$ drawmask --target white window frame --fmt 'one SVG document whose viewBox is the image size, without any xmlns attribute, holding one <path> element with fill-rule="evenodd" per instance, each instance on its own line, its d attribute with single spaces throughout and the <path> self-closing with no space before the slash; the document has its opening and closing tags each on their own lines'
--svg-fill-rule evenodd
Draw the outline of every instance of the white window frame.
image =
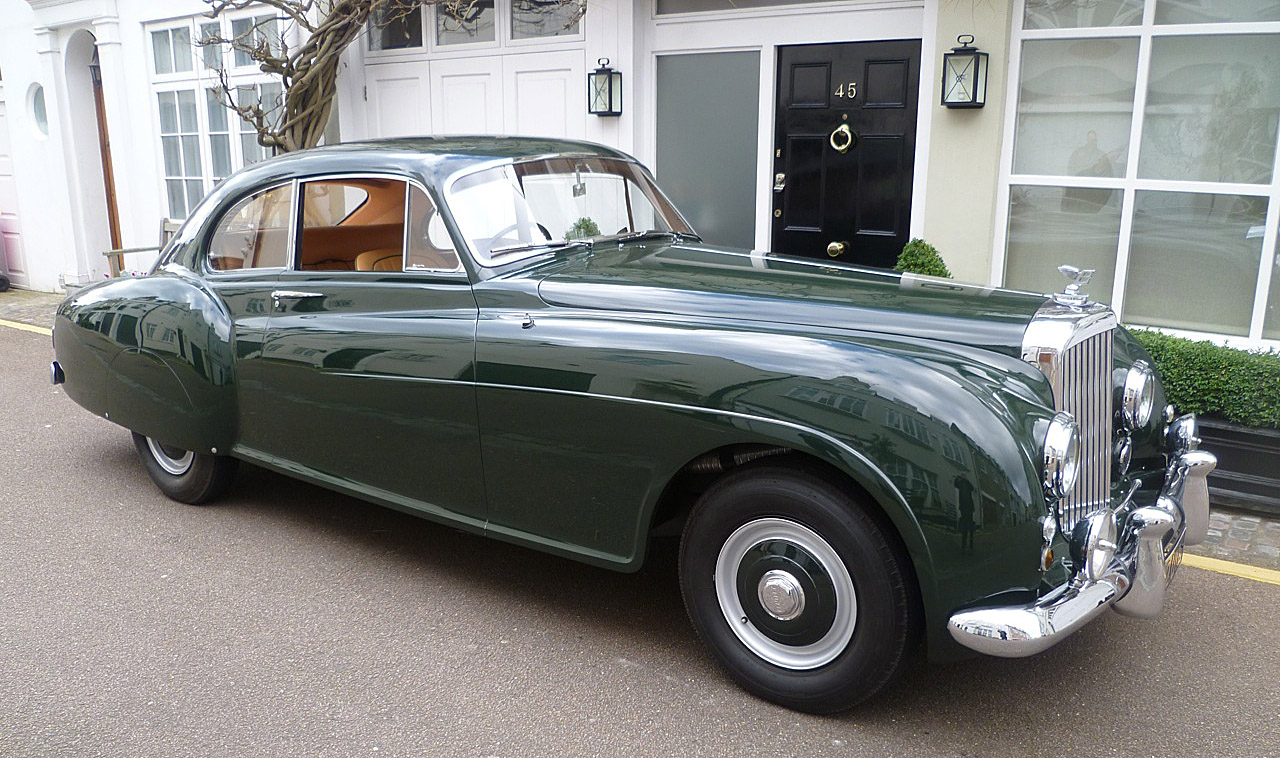
<svg viewBox="0 0 1280 758">
<path fill-rule="evenodd" d="M 579 20 L 578 32 L 574 34 L 518 39 L 513 38 L 511 18 L 512 0 L 495 0 L 495 40 L 469 43 L 440 44 L 436 37 L 436 15 L 439 11 L 438 3 L 423 7 L 421 17 L 423 46 L 381 50 L 372 48 L 367 30 L 364 34 L 364 53 L 370 63 L 428 57 L 436 58 L 490 55 L 495 51 L 530 52 L 546 49 L 562 49 L 566 47 L 581 47 L 586 39 L 586 21 L 585 16 Z"/>
<path fill-rule="evenodd" d="M 1113 189 L 1122 192 L 1121 217 L 1111 307 L 1124 320 L 1124 298 L 1128 277 L 1136 193 L 1150 191 L 1253 196 L 1267 199 L 1268 204 L 1248 336 L 1243 337 L 1159 327 L 1158 331 L 1244 347 L 1278 347 L 1280 340 L 1262 338 L 1273 265 L 1277 255 L 1277 228 L 1280 224 L 1280 144 L 1276 150 L 1270 185 L 1181 180 L 1144 179 L 1138 176 L 1138 162 L 1145 116 L 1153 39 L 1163 37 L 1280 34 L 1280 22 L 1256 22 L 1155 25 L 1156 0 L 1145 0 L 1141 25 L 1052 29 L 1023 29 L 1026 0 L 1015 0 L 1011 31 L 1003 145 L 1001 151 L 990 284 L 997 287 L 1004 283 L 1008 250 L 1010 188 L 1016 186 L 1080 187 Z M 1023 42 L 1035 40 L 1066 40 L 1117 37 L 1138 38 L 1139 45 L 1133 109 L 1124 177 L 1081 177 L 1014 173 L 1012 166 L 1018 112 Z M 1188 293 L 1169 293 L 1171 297 L 1183 297 Z"/>
<path fill-rule="evenodd" d="M 196 93 L 197 133 L 200 146 L 201 179 L 206 197 L 215 187 L 210 126 L 206 90 L 220 88 L 218 73 L 205 65 L 202 48 L 195 43 L 200 37 L 200 27 L 216 20 L 223 38 L 230 39 L 231 21 L 244 18 L 258 18 L 265 15 L 261 7 L 222 14 L 213 20 L 202 14 L 144 24 L 148 50 L 147 66 L 150 77 L 150 97 L 157 176 L 162 177 L 159 189 L 159 201 L 166 214 L 172 212 L 168 200 L 161 133 L 158 94 L 169 91 L 192 90 Z M 161 74 L 155 72 L 152 33 L 186 27 L 192 39 L 192 71 Z M 223 69 L 232 88 L 278 82 L 278 78 L 258 71 L 254 66 L 234 66 L 234 52 L 224 45 L 222 51 Z M 228 108 L 231 173 L 247 165 L 240 142 L 242 119 Z M 291 46 L 298 40 L 290 40 Z"/>
</svg>

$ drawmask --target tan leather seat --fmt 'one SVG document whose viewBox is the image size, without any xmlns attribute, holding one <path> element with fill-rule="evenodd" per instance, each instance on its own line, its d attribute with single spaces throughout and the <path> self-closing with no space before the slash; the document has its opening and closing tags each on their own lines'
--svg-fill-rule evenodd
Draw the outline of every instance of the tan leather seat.
<svg viewBox="0 0 1280 758">
<path fill-rule="evenodd" d="M 400 271 L 402 266 L 402 252 L 398 249 L 381 249 L 368 251 L 358 254 L 355 259 L 355 271 Z"/>
</svg>

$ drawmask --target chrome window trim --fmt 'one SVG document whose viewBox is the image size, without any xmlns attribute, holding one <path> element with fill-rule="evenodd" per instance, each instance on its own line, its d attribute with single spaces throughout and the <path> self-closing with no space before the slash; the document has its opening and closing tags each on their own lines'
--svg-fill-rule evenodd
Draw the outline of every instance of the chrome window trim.
<svg viewBox="0 0 1280 758">
<path fill-rule="evenodd" d="M 240 272 L 280 272 L 290 270 L 294 256 L 294 228 L 298 207 L 298 180 L 294 177 L 265 185 L 249 193 L 236 198 L 226 210 L 217 216 L 217 220 L 207 225 L 212 228 L 198 253 L 200 260 L 200 274 L 219 278 L 236 275 Z M 287 263 L 283 266 L 245 268 L 225 270 L 212 268 L 209 264 L 209 253 L 211 244 L 220 226 L 227 216 L 247 201 L 289 184 L 293 193 L 290 209 L 290 229 L 286 257 Z"/>
</svg>

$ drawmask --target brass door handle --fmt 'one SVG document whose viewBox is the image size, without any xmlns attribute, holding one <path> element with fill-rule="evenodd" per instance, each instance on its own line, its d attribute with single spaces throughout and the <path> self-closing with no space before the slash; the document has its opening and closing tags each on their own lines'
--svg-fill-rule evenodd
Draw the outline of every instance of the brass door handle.
<svg viewBox="0 0 1280 758">
<path fill-rule="evenodd" d="M 826 249 L 828 255 L 833 258 L 840 256 L 846 251 L 846 243 L 842 241 L 834 241 L 829 243 Z"/>
<path fill-rule="evenodd" d="M 857 137 L 847 124 L 842 124 L 834 130 L 829 137 L 829 144 L 833 149 L 842 154 L 846 153 L 857 143 Z"/>
</svg>

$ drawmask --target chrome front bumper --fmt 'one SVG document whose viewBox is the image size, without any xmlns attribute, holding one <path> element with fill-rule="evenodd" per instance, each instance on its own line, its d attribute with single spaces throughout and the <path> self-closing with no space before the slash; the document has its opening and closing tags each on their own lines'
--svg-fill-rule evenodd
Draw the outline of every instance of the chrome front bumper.
<svg viewBox="0 0 1280 758">
<path fill-rule="evenodd" d="M 953 638 L 961 644 L 980 653 L 1003 657 L 1025 657 L 1048 649 L 1110 607 L 1122 614 L 1146 619 L 1158 615 L 1164 603 L 1166 588 L 1179 562 L 1183 546 L 1200 543 L 1207 534 L 1209 512 L 1207 476 L 1216 466 L 1215 455 L 1197 449 L 1194 416 L 1184 416 L 1171 424 L 1169 438 L 1174 451 L 1160 495 L 1152 505 L 1134 508 L 1127 502 L 1115 511 L 1122 518 L 1119 543 L 1112 561 L 1095 581 L 1081 567 L 1070 581 L 1031 604 L 963 610 L 951 616 L 947 626 Z M 1093 517 L 1113 517 L 1108 512 Z"/>
</svg>

